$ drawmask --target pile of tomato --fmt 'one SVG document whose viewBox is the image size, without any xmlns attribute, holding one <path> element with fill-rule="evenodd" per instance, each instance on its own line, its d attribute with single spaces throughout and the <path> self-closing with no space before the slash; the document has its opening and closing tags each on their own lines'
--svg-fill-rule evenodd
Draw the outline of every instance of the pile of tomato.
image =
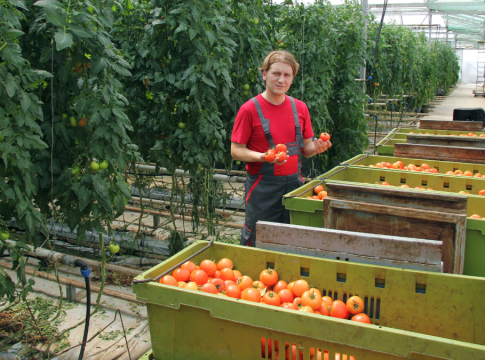
<svg viewBox="0 0 485 360">
<path fill-rule="evenodd" d="M 310 199 L 319 200 L 323 200 L 328 194 L 327 192 L 322 185 L 319 185 L 313 188 L 315 195 L 307 197 Z"/>
<path fill-rule="evenodd" d="M 346 303 L 340 300 L 334 300 L 328 296 L 323 296 L 319 290 L 310 286 L 307 281 L 302 279 L 290 282 L 279 279 L 277 271 L 273 269 L 266 269 L 261 272 L 258 280 L 254 280 L 250 277 L 235 270 L 233 262 L 227 258 L 223 258 L 216 263 L 211 260 L 205 259 L 198 265 L 190 261 L 185 262 L 181 267 L 174 270 L 171 275 L 165 275 L 160 279 L 160 283 L 196 291 L 200 291 L 258 303 L 263 303 L 270 306 L 277 306 L 292 310 L 345 319 L 370 324 L 370 318 L 364 313 L 364 301 L 358 296 L 351 296 Z"/>
<path fill-rule="evenodd" d="M 485 137 L 485 134 L 481 134 L 479 135 L 472 132 L 471 132 L 467 134 L 462 134 L 458 135 L 463 137 L 465 136 L 472 137 Z M 450 136 L 457 136 L 456 134 L 452 134 L 448 135 L 444 134 L 433 134 L 421 132 L 417 134 L 432 135 Z M 409 134 L 416 134 L 413 132 L 409 132 Z"/>
</svg>

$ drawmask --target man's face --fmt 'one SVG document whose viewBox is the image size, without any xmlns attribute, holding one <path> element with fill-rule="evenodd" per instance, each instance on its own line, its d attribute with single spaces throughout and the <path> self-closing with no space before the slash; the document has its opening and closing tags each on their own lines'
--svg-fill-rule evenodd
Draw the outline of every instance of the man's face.
<svg viewBox="0 0 485 360">
<path fill-rule="evenodd" d="M 293 71 L 291 66 L 285 63 L 277 62 L 272 64 L 268 70 L 263 70 L 263 78 L 266 82 L 266 90 L 276 95 L 284 95 L 289 89 L 292 83 L 293 79 Z"/>
</svg>

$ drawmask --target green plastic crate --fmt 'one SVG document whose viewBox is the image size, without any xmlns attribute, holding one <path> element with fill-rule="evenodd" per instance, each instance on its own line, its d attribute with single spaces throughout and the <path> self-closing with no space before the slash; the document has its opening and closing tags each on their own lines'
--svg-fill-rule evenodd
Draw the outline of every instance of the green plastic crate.
<svg viewBox="0 0 485 360">
<path fill-rule="evenodd" d="M 485 196 L 479 196 L 478 191 L 485 188 L 485 178 L 480 178 L 433 174 L 376 168 L 351 167 L 336 173 L 344 167 L 339 166 L 324 174 L 318 178 L 331 176 L 324 181 L 324 188 L 326 182 L 339 183 L 349 183 L 367 186 L 387 187 L 374 184 L 386 181 L 391 185 L 399 186 L 405 183 L 411 187 L 429 187 L 435 191 L 455 194 L 461 191 L 467 191 L 472 193 L 468 195 L 467 210 L 467 215 L 479 214 L 481 217 L 485 217 Z M 293 198 L 284 198 L 283 203 L 290 212 L 290 224 L 318 227 L 323 227 L 323 201 L 308 199 L 308 195 L 314 195 L 312 191 L 306 192 L 318 184 L 320 180 L 314 180 L 286 195 L 300 195 Z M 467 218 L 464 273 L 466 275 L 485 277 L 485 220 Z M 408 191 L 425 192 L 430 190 L 402 189 Z"/>
<path fill-rule="evenodd" d="M 418 134 L 445 135 L 453 135 L 460 136 L 460 134 L 468 134 L 471 132 L 465 131 L 437 130 L 423 129 L 401 128 L 402 129 L 397 128 L 392 131 L 376 145 L 376 151 L 379 155 L 390 156 L 394 155 L 394 143 L 406 143 L 407 134 L 411 133 Z M 472 132 L 478 135 L 485 134 L 485 132 Z"/>
<path fill-rule="evenodd" d="M 376 163 L 385 162 L 394 163 L 400 160 L 404 163 L 405 166 L 412 164 L 419 166 L 424 163 L 428 164 L 432 168 L 438 169 L 439 173 L 444 174 L 449 171 L 463 170 L 463 172 L 470 171 L 474 174 L 479 173 L 485 176 L 485 165 L 479 164 L 456 162 L 429 160 L 406 158 L 402 158 L 386 156 L 370 155 L 361 154 L 347 161 L 342 163 L 342 165 L 357 166 L 365 165 L 363 166 L 375 165 Z M 394 171 L 403 171 L 398 169 L 388 169 Z M 426 173 L 429 175 L 437 175 L 432 173 Z"/>
<path fill-rule="evenodd" d="M 146 302 L 153 353 L 147 359 L 193 359 L 240 360 L 269 359 L 267 350 L 262 356 L 261 339 L 267 344 L 271 339 L 273 351 L 271 359 L 275 359 L 274 348 L 277 340 L 280 359 L 285 359 L 283 343 L 302 346 L 304 360 L 310 360 L 310 349 L 328 351 L 331 360 L 340 354 L 340 359 L 353 357 L 357 360 L 408 359 L 421 360 L 464 359 L 485 360 L 485 313 L 482 309 L 482 300 L 485 296 L 485 279 L 473 277 L 434 273 L 346 262 L 218 243 L 214 244 L 192 260 L 197 263 L 205 259 L 231 258 L 238 270 L 254 279 L 258 278 L 261 271 L 269 266 L 274 267 L 280 278 L 289 282 L 302 278 L 334 299 L 346 300 L 348 296 L 356 294 L 364 299 L 367 313 L 375 325 L 365 324 L 234 299 L 151 282 L 132 285 L 138 300 Z M 154 278 L 204 247 L 208 243 L 199 240 L 174 256 L 140 275 L 136 279 Z M 301 275 L 303 271 L 309 276 Z"/>
</svg>

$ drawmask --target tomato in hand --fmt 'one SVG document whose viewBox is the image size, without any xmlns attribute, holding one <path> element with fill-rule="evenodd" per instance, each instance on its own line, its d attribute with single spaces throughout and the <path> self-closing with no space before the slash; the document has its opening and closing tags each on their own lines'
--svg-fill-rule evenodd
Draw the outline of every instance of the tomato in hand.
<svg viewBox="0 0 485 360">
<path fill-rule="evenodd" d="M 360 313 L 355 315 L 350 319 L 353 321 L 355 321 L 370 324 L 370 318 L 364 313 Z"/>
<path fill-rule="evenodd" d="M 330 140 L 331 137 L 330 134 L 329 134 L 325 132 L 320 134 L 320 138 L 322 141 L 326 141 Z"/>
<path fill-rule="evenodd" d="M 280 152 L 286 152 L 287 150 L 287 146 L 283 144 L 278 144 L 277 146 L 276 144 L 275 150 L 277 153 Z"/>
<path fill-rule="evenodd" d="M 333 317 L 344 319 L 348 318 L 350 314 L 348 309 L 346 305 L 343 301 L 337 300 L 335 300 L 330 308 L 330 316 Z"/>
<path fill-rule="evenodd" d="M 278 281 L 278 276 L 277 272 L 273 269 L 266 269 L 261 272 L 260 277 L 260 281 L 266 286 L 271 286 L 275 285 Z"/>
<path fill-rule="evenodd" d="M 268 149 L 264 155 L 264 159 L 266 162 L 270 162 L 274 161 L 275 157 L 276 154 L 274 150 Z"/>
<path fill-rule="evenodd" d="M 346 305 L 351 315 L 352 314 L 358 314 L 363 312 L 364 310 L 364 301 L 358 296 L 351 296 L 347 301 Z"/>
<path fill-rule="evenodd" d="M 287 153 L 285 152 L 277 152 L 276 157 L 275 155 L 275 159 L 279 162 L 282 162 L 286 160 L 287 158 Z"/>
</svg>

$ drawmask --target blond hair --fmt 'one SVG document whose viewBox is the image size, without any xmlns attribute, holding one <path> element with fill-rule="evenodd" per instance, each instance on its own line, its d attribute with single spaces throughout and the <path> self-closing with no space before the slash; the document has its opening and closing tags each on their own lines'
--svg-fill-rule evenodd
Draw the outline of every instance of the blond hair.
<svg viewBox="0 0 485 360">
<path fill-rule="evenodd" d="M 264 70 L 268 71 L 271 65 L 277 62 L 282 62 L 287 64 L 292 67 L 293 73 L 293 78 L 297 75 L 299 67 L 300 66 L 293 55 L 287 51 L 283 50 L 276 50 L 278 51 L 273 51 L 268 54 L 265 59 L 262 66 L 262 67 L 258 69 L 262 72 Z"/>
</svg>

